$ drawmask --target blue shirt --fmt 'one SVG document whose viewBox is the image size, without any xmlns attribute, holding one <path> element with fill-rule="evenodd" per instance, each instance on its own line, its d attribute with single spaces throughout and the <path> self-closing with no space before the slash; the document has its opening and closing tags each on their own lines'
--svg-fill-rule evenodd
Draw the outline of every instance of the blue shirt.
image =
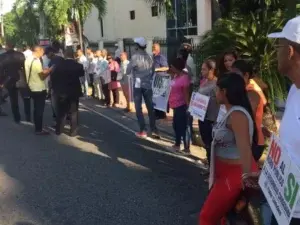
<svg viewBox="0 0 300 225">
<path fill-rule="evenodd" d="M 154 55 L 154 60 L 153 65 L 155 69 L 165 67 L 169 67 L 167 59 L 164 55 L 158 54 L 159 55 Z M 156 72 L 157 75 L 167 75 L 166 72 Z"/>
</svg>

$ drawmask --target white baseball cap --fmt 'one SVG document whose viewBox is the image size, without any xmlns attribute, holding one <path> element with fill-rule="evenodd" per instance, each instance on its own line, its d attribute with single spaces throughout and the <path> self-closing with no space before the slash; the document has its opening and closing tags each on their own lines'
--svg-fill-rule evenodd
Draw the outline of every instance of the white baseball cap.
<svg viewBox="0 0 300 225">
<path fill-rule="evenodd" d="M 271 38 L 284 38 L 295 43 L 300 44 L 300 16 L 298 16 L 288 21 L 281 32 L 273 33 L 269 34 L 268 37 Z"/>
<path fill-rule="evenodd" d="M 147 43 L 146 39 L 142 37 L 138 37 L 133 39 L 134 40 L 134 44 L 135 43 L 142 47 L 146 47 Z"/>
</svg>

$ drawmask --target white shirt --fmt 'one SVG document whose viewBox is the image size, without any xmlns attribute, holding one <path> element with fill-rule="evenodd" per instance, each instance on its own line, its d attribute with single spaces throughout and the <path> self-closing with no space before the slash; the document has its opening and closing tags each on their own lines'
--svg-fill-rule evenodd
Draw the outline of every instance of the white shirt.
<svg viewBox="0 0 300 225">
<path fill-rule="evenodd" d="M 300 169 L 300 152 L 299 148 L 300 144 L 300 90 L 294 84 L 290 89 L 286 104 L 284 115 L 281 122 L 279 131 L 280 141 L 283 146 L 285 150 L 287 150 L 289 154 L 293 159 L 293 160 Z M 298 201 L 295 212 L 293 217 L 300 218 L 300 201 Z"/>
<path fill-rule="evenodd" d="M 26 59 L 27 58 L 29 57 L 32 56 L 32 51 L 29 49 L 28 49 L 23 52 L 23 53 Z"/>
<path fill-rule="evenodd" d="M 83 56 L 79 57 L 78 62 L 83 65 L 85 72 L 87 72 L 89 66 L 89 62 L 87 58 L 85 57 L 87 56 L 81 55 Z"/>
</svg>

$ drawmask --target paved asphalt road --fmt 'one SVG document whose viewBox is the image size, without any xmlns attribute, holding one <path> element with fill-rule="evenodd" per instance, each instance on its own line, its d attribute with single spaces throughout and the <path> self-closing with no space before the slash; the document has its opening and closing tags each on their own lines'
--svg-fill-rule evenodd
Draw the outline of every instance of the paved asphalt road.
<svg viewBox="0 0 300 225">
<path fill-rule="evenodd" d="M 156 149 L 164 151 L 158 146 L 145 140 L 138 139 L 127 130 L 93 112 L 82 110 L 80 114 L 80 136 L 76 138 L 70 138 L 65 135 L 58 137 L 54 135 L 43 137 L 34 136 L 32 124 L 24 124 L 18 125 L 13 123 L 11 116 L 0 118 L 0 216 L 0 225 L 187 225 L 196 224 L 196 218 L 192 214 L 199 210 L 206 194 L 206 186 L 201 175 L 201 170 L 195 167 L 188 162 L 151 150 Z M 98 108 L 102 113 L 122 122 L 122 117 L 109 110 Z M 48 106 L 45 118 L 46 124 L 51 125 L 51 111 Z M 5 110 L 10 113 L 9 107 L 5 105 Z M 131 126 L 137 126 L 131 122 Z"/>
</svg>

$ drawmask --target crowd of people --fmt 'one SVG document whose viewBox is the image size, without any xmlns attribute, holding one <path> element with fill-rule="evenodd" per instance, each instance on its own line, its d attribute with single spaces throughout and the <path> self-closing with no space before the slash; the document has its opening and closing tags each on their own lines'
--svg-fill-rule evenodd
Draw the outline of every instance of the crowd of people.
<svg viewBox="0 0 300 225">
<path fill-rule="evenodd" d="M 205 60 L 201 66 L 201 73 L 198 80 L 191 58 L 191 45 L 187 44 L 182 45 L 177 56 L 169 62 L 165 56 L 161 53 L 159 44 L 155 43 L 153 47 L 153 54 L 148 54 L 146 50 L 148 44 L 144 38 L 135 38 L 136 50 L 129 61 L 126 51 L 114 56 L 105 50 L 79 49 L 75 54 L 72 48 L 67 48 L 63 54 L 57 41 L 47 47 L 35 46 L 32 51 L 28 48 L 23 52 L 15 51 L 10 43 L 6 43 L 6 51 L 1 52 L 0 58 L 1 78 L 1 92 L 5 87 L 8 91 L 14 120 L 18 124 L 21 120 L 18 102 L 19 93 L 24 101 L 25 121 L 31 122 L 31 98 L 33 102 L 33 119 L 36 134 L 41 136 L 49 133 L 43 129 L 43 114 L 47 97 L 51 98 L 56 134 L 61 135 L 67 118 L 71 125 L 70 136 L 76 136 L 78 129 L 78 107 L 80 97 L 99 99 L 105 107 L 119 107 L 121 89 L 124 94 L 126 101 L 125 112 L 131 112 L 131 106 L 130 101 L 133 99 L 139 130 L 135 135 L 143 139 L 149 135 L 154 138 L 160 138 L 156 124 L 156 120 L 165 117 L 165 112 L 154 110 L 152 84 L 153 76 L 170 76 L 172 80 L 168 104 L 173 111 L 174 144 L 172 150 L 179 153 L 183 142 L 183 153 L 189 153 L 192 136 L 192 124 L 193 118 L 188 111 L 192 92 L 197 92 L 210 98 L 204 120 L 199 121 L 199 130 L 207 155 L 207 164 L 209 168 L 209 185 L 210 191 L 201 211 L 199 219 L 199 225 L 216 225 L 227 215 L 234 206 L 242 190 L 252 182 L 248 179 L 259 174 L 258 161 L 261 157 L 265 148 L 265 138 L 270 136 L 273 130 L 264 126 L 264 120 L 268 103 L 266 92 L 267 85 L 258 78 L 258 73 L 249 61 L 240 58 L 236 52 L 232 51 L 224 53 L 219 61 L 212 58 Z M 282 120 L 279 133 L 280 139 L 295 162 L 299 166 L 300 157 L 297 148 L 300 143 L 299 133 L 300 127 L 300 78 L 299 74 L 300 64 L 300 16 L 289 21 L 282 33 L 269 35 L 280 40 L 277 46 L 279 71 L 284 74 L 293 82 L 287 101 L 285 114 Z M 300 208 L 299 203 L 290 225 L 300 224 Z M 143 99 L 148 112 L 150 130 L 147 129 L 142 109 Z M 264 225 L 276 225 L 276 220 L 265 213 L 264 218 Z M 227 111 L 222 118 L 218 118 L 221 105 Z M 1 116 L 7 115 L 1 110 Z M 3 94 L 0 102 L 4 102 Z"/>
</svg>

